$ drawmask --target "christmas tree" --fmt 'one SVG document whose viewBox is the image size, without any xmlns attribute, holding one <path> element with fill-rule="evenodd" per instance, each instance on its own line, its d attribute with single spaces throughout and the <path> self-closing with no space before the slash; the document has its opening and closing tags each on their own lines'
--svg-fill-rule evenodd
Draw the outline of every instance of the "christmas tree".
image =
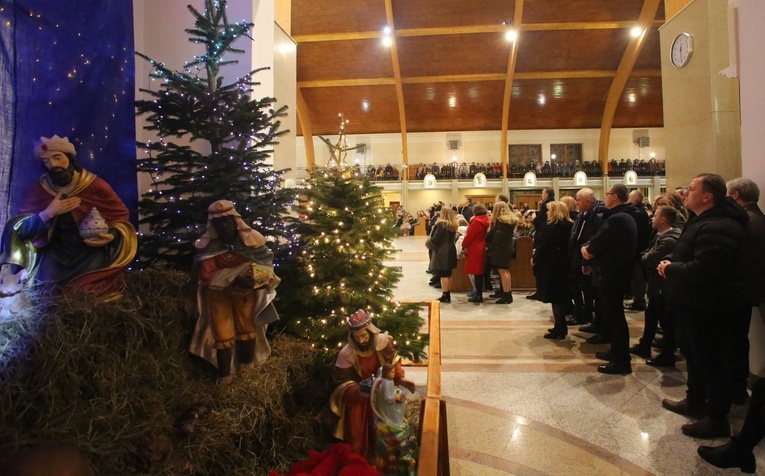
<svg viewBox="0 0 765 476">
<path fill-rule="evenodd" d="M 372 313 L 375 325 L 392 336 L 401 355 L 414 359 L 424 356 L 423 350 L 427 343 L 427 336 L 419 333 L 423 323 L 416 306 L 391 302 L 393 291 L 401 276 L 401 269 L 383 265 L 394 254 L 393 239 L 399 232 L 394 226 L 395 218 L 391 209 L 384 206 L 381 189 L 362 178 L 344 163 L 348 149 L 343 130 L 344 122 L 341 115 L 340 139 L 335 145 L 324 139 L 330 149 L 330 166 L 314 170 L 300 197 L 299 218 L 293 221 L 294 237 L 293 249 L 299 249 L 296 265 L 282 268 L 278 307 L 283 321 L 291 332 L 308 339 L 320 350 L 335 353 L 346 343 L 348 330 L 344 319 L 359 308 Z M 291 292 L 284 292 L 287 285 Z"/>
<path fill-rule="evenodd" d="M 279 131 L 279 118 L 285 115 L 286 106 L 273 110 L 274 98 L 253 99 L 251 95 L 255 74 L 265 68 L 256 69 L 230 83 L 225 83 L 220 70 L 237 62 L 223 58 L 229 54 L 244 53 L 232 45 L 242 37 L 248 37 L 253 23 L 228 23 L 225 0 L 206 0 L 204 13 L 187 6 L 195 19 L 195 28 L 186 30 L 192 43 L 204 46 L 204 54 L 186 63 L 183 71 L 172 71 L 163 64 L 137 52 L 152 65 L 151 79 L 163 81 L 158 90 L 140 89 L 152 99 L 136 101 L 137 115 L 147 115 L 147 130 L 157 131 L 158 140 L 139 144 L 147 156 L 138 160 L 138 170 L 152 175 L 152 186 L 139 203 L 141 216 L 139 223 L 148 225 L 151 234 L 142 235 L 141 258 L 147 261 L 161 260 L 179 268 L 190 268 L 194 242 L 206 225 L 208 204 L 224 198 L 233 201 L 245 221 L 269 238 L 273 248 L 287 232 L 282 218 L 295 195 L 290 191 L 279 188 L 285 170 L 276 170 L 266 162 L 278 137 L 288 131 Z M 172 142 L 172 138 L 183 138 L 186 143 L 202 140 L 210 147 L 196 147 L 210 151 L 203 153 L 186 145 Z"/>
</svg>

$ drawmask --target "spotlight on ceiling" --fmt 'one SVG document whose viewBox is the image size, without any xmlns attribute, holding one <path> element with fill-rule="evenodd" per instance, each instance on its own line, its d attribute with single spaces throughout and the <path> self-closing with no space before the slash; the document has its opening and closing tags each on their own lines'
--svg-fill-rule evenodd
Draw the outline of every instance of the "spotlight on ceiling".
<svg viewBox="0 0 765 476">
<path fill-rule="evenodd" d="M 639 36 L 643 33 L 643 29 L 638 26 L 636 26 L 631 29 L 631 36 L 635 38 Z"/>
<path fill-rule="evenodd" d="M 502 25 L 506 28 L 505 35 L 505 39 L 509 42 L 515 42 L 517 38 L 517 30 L 515 29 L 512 21 L 508 22 L 503 22 Z"/>
</svg>

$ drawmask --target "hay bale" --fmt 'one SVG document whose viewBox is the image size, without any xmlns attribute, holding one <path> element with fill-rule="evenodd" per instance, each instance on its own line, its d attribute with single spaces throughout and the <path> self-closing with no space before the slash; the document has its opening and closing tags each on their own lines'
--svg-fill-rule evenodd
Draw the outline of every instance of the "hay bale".
<svg viewBox="0 0 765 476">
<path fill-rule="evenodd" d="M 307 343 L 283 337 L 274 338 L 272 359 L 227 387 L 216 387 L 213 368 L 187 351 L 196 316 L 187 311 L 191 286 L 187 274 L 159 269 L 149 269 L 128 275 L 125 297 L 119 301 L 97 304 L 86 296 L 63 296 L 47 301 L 36 295 L 37 305 L 28 316 L 0 322 L 0 420 L 0 454 L 7 454 L 28 444 L 44 442 L 70 442 L 84 449 L 102 474 L 121 474 L 146 471 L 148 464 L 135 456 L 137 443 L 148 434 L 170 435 L 174 449 L 166 464 L 150 468 L 154 474 L 265 474 L 271 469 L 283 469 L 321 444 L 314 419 L 327 395 L 327 369 Z M 188 437 L 173 433 L 173 423 L 189 406 L 203 404 L 211 410 L 209 416 Z"/>
</svg>

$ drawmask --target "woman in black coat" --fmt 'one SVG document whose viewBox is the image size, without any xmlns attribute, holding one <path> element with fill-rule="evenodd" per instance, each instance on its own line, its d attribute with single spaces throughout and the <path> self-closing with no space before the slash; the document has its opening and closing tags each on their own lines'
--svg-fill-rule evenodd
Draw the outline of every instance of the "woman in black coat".
<svg viewBox="0 0 765 476">
<path fill-rule="evenodd" d="M 515 243 L 515 229 L 519 220 L 515 213 L 503 202 L 498 202 L 494 207 L 490 229 L 486 238 L 487 245 L 491 267 L 496 268 L 500 277 L 500 290 L 498 291 L 496 304 L 509 304 L 513 302 L 511 290 L 512 282 L 510 271 L 511 262 L 514 257 Z"/>
<path fill-rule="evenodd" d="M 569 256 L 568 251 L 568 241 L 571 233 L 572 225 L 567 205 L 561 202 L 548 202 L 547 207 L 547 221 L 537 238 L 536 246 L 532 260 L 532 266 L 536 266 L 538 275 L 542 277 L 538 282 L 537 292 L 538 298 L 541 302 L 551 303 L 555 325 L 544 338 L 560 340 L 567 336 L 567 328 L 565 316 L 571 300 L 568 283 Z"/>
<path fill-rule="evenodd" d="M 453 209 L 447 207 L 443 207 L 437 220 L 430 238 L 431 246 L 431 254 L 430 267 L 434 277 L 440 278 L 442 291 L 442 295 L 438 300 L 442 302 L 450 302 L 450 288 L 452 272 L 457 266 L 457 253 L 455 243 L 457 226 L 456 215 Z"/>
</svg>

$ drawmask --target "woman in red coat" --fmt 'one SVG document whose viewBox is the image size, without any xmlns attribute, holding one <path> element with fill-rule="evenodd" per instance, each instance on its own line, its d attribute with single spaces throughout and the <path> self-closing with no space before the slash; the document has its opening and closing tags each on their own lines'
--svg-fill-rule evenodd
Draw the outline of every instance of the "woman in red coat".
<svg viewBox="0 0 765 476">
<path fill-rule="evenodd" d="M 489 221 L 486 208 L 483 204 L 479 203 L 473 206 L 473 215 L 462 243 L 462 247 L 466 256 L 465 265 L 464 269 L 465 273 L 473 276 L 475 284 L 475 295 L 467 300 L 469 302 L 483 302 L 482 291 L 483 291 L 484 269 L 486 258 L 486 234 L 489 227 Z"/>
</svg>

